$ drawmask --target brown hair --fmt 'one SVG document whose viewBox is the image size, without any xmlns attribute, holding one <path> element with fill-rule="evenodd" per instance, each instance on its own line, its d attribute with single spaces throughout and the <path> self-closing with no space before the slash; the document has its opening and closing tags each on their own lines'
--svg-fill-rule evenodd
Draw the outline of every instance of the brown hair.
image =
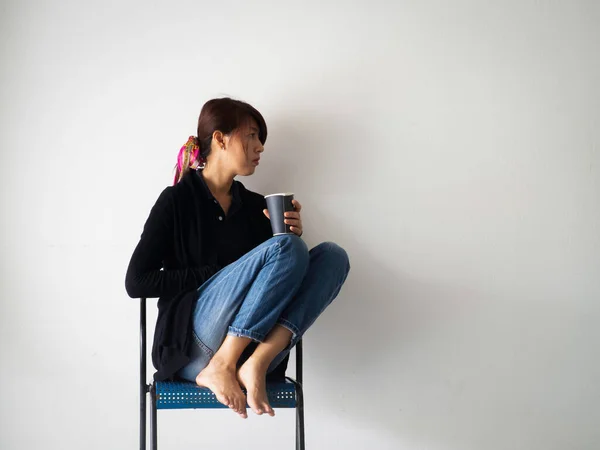
<svg viewBox="0 0 600 450">
<path fill-rule="evenodd" d="M 218 130 L 227 135 L 235 134 L 244 125 L 253 118 L 256 122 L 259 129 L 258 137 L 263 146 L 267 137 L 267 127 L 263 116 L 252 106 L 245 102 L 225 97 L 209 100 L 203 105 L 198 119 L 197 136 L 191 136 L 187 143 L 180 149 L 174 182 L 176 184 L 190 168 L 205 162 L 210 154 L 213 133 Z"/>
</svg>

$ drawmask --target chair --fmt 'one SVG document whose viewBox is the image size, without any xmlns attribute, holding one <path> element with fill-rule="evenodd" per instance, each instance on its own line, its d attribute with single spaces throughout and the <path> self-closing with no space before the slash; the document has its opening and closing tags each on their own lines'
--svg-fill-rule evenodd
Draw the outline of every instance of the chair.
<svg viewBox="0 0 600 450">
<path fill-rule="evenodd" d="M 191 382 L 152 382 L 147 385 L 146 376 L 146 299 L 141 297 L 140 308 L 140 450 L 146 450 L 146 406 L 147 394 L 150 393 L 150 441 L 152 450 L 157 450 L 157 409 L 205 409 L 228 408 L 217 400 L 215 395 L 207 388 L 202 388 Z M 270 404 L 274 408 L 296 408 L 296 450 L 305 450 L 304 419 L 304 406 L 302 384 L 302 340 L 299 340 L 295 347 L 296 359 L 296 380 L 286 376 L 284 381 L 276 382 L 267 382 L 267 391 Z"/>
</svg>

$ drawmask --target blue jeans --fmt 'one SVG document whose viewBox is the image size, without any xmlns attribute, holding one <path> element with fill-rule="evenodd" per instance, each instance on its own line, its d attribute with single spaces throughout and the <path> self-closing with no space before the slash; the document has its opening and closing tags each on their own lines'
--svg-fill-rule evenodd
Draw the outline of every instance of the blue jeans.
<svg viewBox="0 0 600 450">
<path fill-rule="evenodd" d="M 291 343 L 270 363 L 267 374 L 279 365 L 306 331 L 338 294 L 350 270 L 349 258 L 345 250 L 333 242 L 323 242 L 309 251 L 304 241 L 295 234 L 273 236 L 215 274 L 198 288 L 198 299 L 193 314 L 193 334 L 190 363 L 178 371 L 178 376 L 193 382 L 199 372 L 207 366 L 214 354 L 219 348 L 227 335 L 247 337 L 258 342 L 264 341 L 270 330 L 278 323 L 292 332 Z"/>
</svg>

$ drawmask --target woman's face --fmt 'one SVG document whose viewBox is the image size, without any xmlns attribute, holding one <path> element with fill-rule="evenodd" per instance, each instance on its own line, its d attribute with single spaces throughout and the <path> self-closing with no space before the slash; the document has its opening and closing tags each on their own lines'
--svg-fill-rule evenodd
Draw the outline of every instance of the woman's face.
<svg viewBox="0 0 600 450">
<path fill-rule="evenodd" d="M 230 161 L 235 167 L 235 172 L 241 175 L 250 175 L 254 173 L 264 148 L 259 139 L 259 130 L 256 121 L 252 119 L 244 126 L 240 127 L 237 132 L 229 139 L 228 146 L 231 150 L 230 155 Z"/>
</svg>

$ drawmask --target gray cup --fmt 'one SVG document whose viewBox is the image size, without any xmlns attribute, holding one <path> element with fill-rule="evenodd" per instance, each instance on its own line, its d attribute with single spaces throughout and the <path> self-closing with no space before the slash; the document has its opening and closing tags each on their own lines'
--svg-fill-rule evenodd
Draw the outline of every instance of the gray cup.
<svg viewBox="0 0 600 450">
<path fill-rule="evenodd" d="M 295 211 L 292 201 L 294 197 L 294 193 L 279 193 L 267 195 L 265 197 L 270 217 L 271 225 L 273 236 L 287 234 L 294 234 L 290 229 L 290 225 L 284 223 L 285 218 L 283 213 L 291 211 Z"/>
</svg>

